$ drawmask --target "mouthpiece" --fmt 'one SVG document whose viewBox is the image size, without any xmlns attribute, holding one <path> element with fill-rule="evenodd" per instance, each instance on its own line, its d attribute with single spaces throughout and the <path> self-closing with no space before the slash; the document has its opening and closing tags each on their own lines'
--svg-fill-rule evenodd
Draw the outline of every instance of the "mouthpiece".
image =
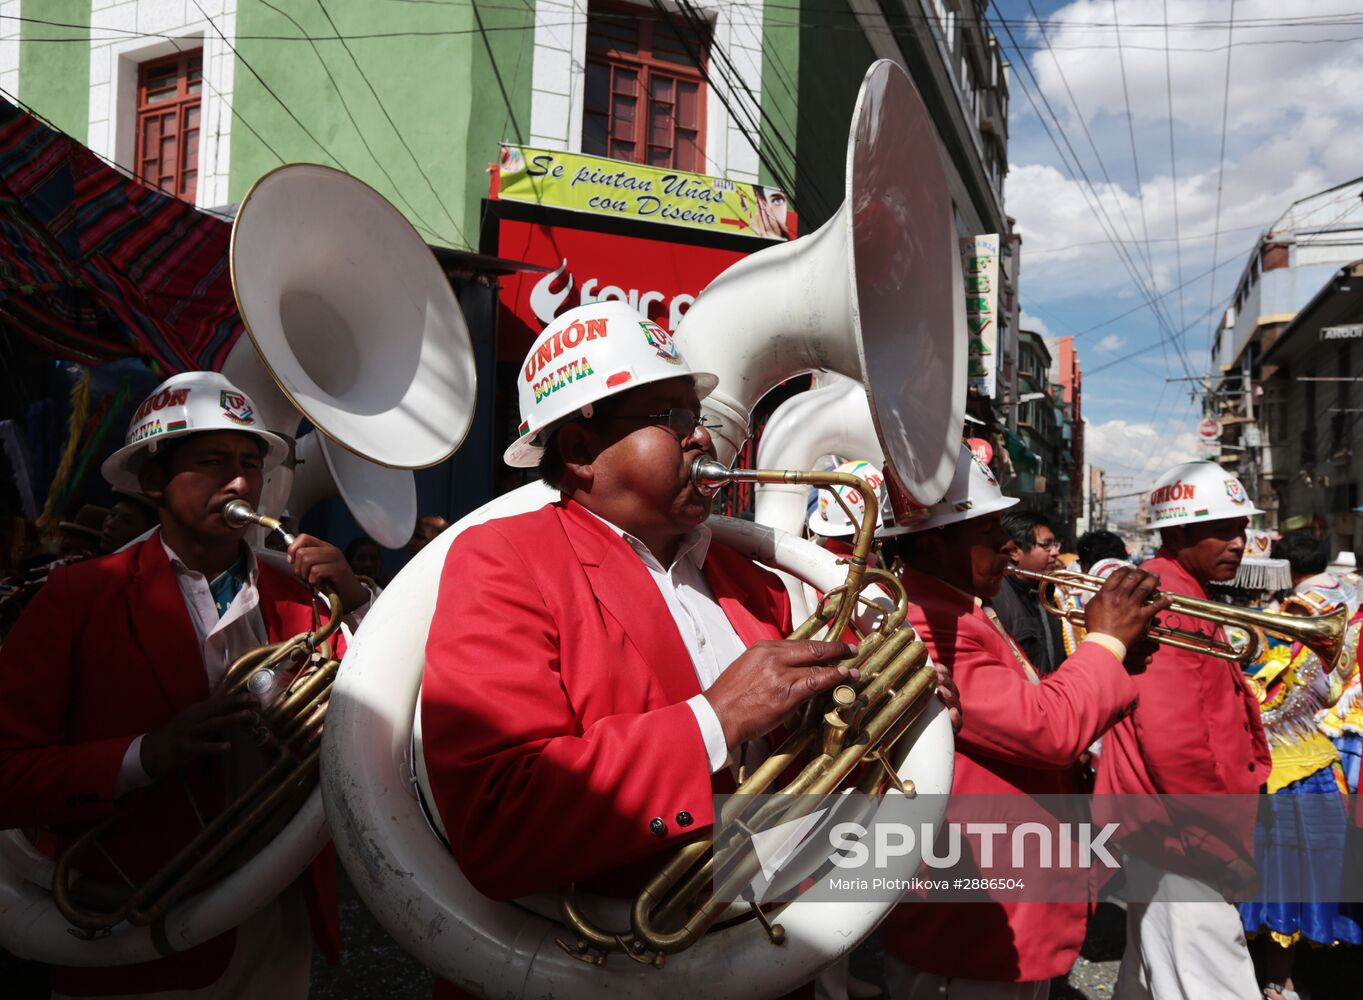
<svg viewBox="0 0 1363 1000">
<path fill-rule="evenodd" d="M 714 459 L 699 457 L 693 462 L 691 469 L 691 478 L 703 495 L 713 496 L 724 486 L 735 479 L 734 471 Z"/>
<path fill-rule="evenodd" d="M 279 535 L 286 546 L 291 545 L 295 537 L 286 529 L 280 520 L 257 512 L 244 500 L 237 499 L 227 503 L 222 510 L 222 514 L 229 527 L 242 527 L 253 524 L 258 525 L 267 531 Z"/>
</svg>

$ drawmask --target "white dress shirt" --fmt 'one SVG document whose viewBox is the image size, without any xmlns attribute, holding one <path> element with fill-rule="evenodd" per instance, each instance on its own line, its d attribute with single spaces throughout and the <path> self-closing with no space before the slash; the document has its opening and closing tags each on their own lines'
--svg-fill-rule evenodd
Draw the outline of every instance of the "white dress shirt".
<svg viewBox="0 0 1363 1000">
<path fill-rule="evenodd" d="M 260 596 L 257 586 L 259 567 L 256 551 L 245 546 L 246 579 L 225 613 L 220 616 L 206 575 L 188 568 L 158 533 L 157 538 L 169 560 L 201 648 L 208 690 L 215 691 L 221 683 L 229 666 L 240 656 L 270 641 L 260 609 Z M 152 782 L 142 766 L 140 753 L 143 736 L 137 736 L 125 752 L 113 792 L 117 797 Z M 271 690 L 260 693 L 262 703 L 269 703 L 279 696 L 291 678 L 280 676 Z M 345 624 L 354 630 L 371 605 L 367 604 L 346 617 Z"/>
<path fill-rule="evenodd" d="M 597 515 L 593 514 L 625 540 L 640 558 L 665 601 L 690 656 L 702 691 L 707 690 L 728 666 L 745 651 L 746 647 L 716 600 L 704 575 L 703 566 L 712 538 L 712 530 L 703 524 L 684 535 L 672 564 L 665 568 L 641 540 Z M 722 727 L 713 707 L 702 693 L 686 702 L 695 716 L 704 742 L 711 772 L 719 771 L 726 766 L 729 754 Z"/>
</svg>

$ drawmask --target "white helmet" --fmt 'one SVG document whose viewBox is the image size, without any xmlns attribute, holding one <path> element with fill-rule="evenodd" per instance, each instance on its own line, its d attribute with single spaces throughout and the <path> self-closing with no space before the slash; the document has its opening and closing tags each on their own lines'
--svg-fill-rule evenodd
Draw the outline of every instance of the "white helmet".
<svg viewBox="0 0 1363 1000">
<path fill-rule="evenodd" d="M 586 411 L 592 403 L 641 385 L 687 375 L 693 377 L 698 395 L 704 399 L 719 381 L 714 374 L 691 371 L 670 334 L 625 303 L 604 300 L 568 310 L 548 325 L 534 342 L 517 377 L 521 420 L 518 439 L 504 453 L 504 462 L 515 468 L 534 468 L 539 464 L 545 432 L 565 418 Z"/>
<path fill-rule="evenodd" d="M 1240 480 L 1216 463 L 1203 461 L 1185 463 L 1172 468 L 1159 478 L 1147 496 L 1150 522 L 1144 526 L 1146 530 L 1154 530 L 1169 526 L 1250 516 L 1264 512 L 1253 504 Z"/>
<path fill-rule="evenodd" d="M 289 453 L 289 446 L 283 438 L 265 429 L 254 402 L 218 372 L 195 371 L 178 374 L 160 384 L 137 408 L 130 423 L 123 447 L 108 457 L 101 467 L 102 475 L 114 488 L 141 493 L 137 474 L 139 467 L 167 441 L 196 433 L 223 431 L 240 431 L 256 435 L 267 445 L 263 468 L 268 471 L 282 463 Z"/>
<path fill-rule="evenodd" d="M 908 512 L 896 509 L 896 521 L 908 521 L 881 533 L 886 536 L 907 533 L 915 533 L 1005 510 L 1021 502 L 1018 498 L 1004 496 L 991 470 L 968 445 L 962 444 L 954 474 L 945 496 L 939 503 L 925 506 L 911 504 Z M 903 491 L 895 491 L 901 505 L 906 497 Z"/>
<path fill-rule="evenodd" d="M 864 499 L 854 488 L 838 485 L 831 490 L 818 490 L 817 495 L 817 504 L 808 517 L 808 527 L 812 533 L 825 537 L 850 537 L 860 525 L 860 519 L 864 512 Z M 879 468 L 864 460 L 851 460 L 840 464 L 832 471 L 856 475 L 867 483 L 869 487 L 875 490 L 882 518 L 888 514 L 888 498 L 883 473 Z M 833 498 L 832 493 L 836 493 L 854 514 L 858 521 L 850 520 L 840 504 Z"/>
</svg>

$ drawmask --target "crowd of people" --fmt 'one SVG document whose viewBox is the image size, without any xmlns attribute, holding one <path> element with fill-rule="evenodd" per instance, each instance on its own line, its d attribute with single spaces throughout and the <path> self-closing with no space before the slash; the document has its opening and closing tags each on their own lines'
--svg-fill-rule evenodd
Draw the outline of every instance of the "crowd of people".
<svg viewBox="0 0 1363 1000">
<path fill-rule="evenodd" d="M 706 523 L 714 500 L 692 477 L 693 462 L 715 454 L 700 408 L 716 377 L 690 368 L 669 334 L 624 304 L 604 301 L 568 311 L 547 326 L 528 354 L 591 349 L 590 375 L 551 393 L 520 384 L 521 431 L 504 460 L 538 474 L 559 496 L 538 510 L 469 527 L 448 548 L 427 643 L 420 716 L 429 797 L 454 857 L 478 893 L 502 901 L 576 884 L 614 895 L 634 893 L 646 870 L 715 823 L 715 799 L 771 752 L 767 737 L 810 700 L 856 680 L 853 635 L 791 641 L 791 593 L 780 578 L 716 539 Z M 1205 600 L 1237 574 L 1254 505 L 1239 482 L 1208 462 L 1172 467 L 1151 490 L 1151 524 L 1161 548 L 1137 568 L 1106 532 L 1079 540 L 1080 563 L 1101 581 L 1082 601 L 1083 627 L 1066 629 L 1041 606 L 1035 580 L 1017 574 L 1061 569 L 1057 527 L 1003 493 L 981 448 L 962 443 L 947 496 L 928 506 L 890 495 L 874 558 L 897 574 L 908 594 L 908 619 L 935 666 L 934 692 L 955 726 L 953 796 L 1124 795 L 1246 799 L 1263 793 L 1336 795 L 1341 806 L 1357 790 L 1360 725 L 1355 626 L 1337 671 L 1294 642 L 1271 647 L 1257 667 L 1150 641 L 1153 624 L 1216 640 L 1224 630 L 1171 604 L 1176 596 Z M 362 537 L 346 549 L 300 534 L 278 560 L 251 548 L 222 512 L 230 500 L 259 504 L 264 475 L 285 457 L 286 443 L 224 400 L 242 396 L 219 375 L 189 372 L 156 389 L 163 406 L 129 426 L 125 444 L 102 468 L 120 498 L 112 511 L 80 510 L 28 597 L 0 649 L 0 827 L 45 828 L 58 850 L 84 828 L 139 802 L 150 830 L 108 844 L 92 875 L 141 878 L 195 822 L 196 803 L 216 803 L 260 767 L 243 728 L 283 687 L 227 698 L 214 693 L 227 665 L 245 650 L 307 629 L 314 608 L 308 586 L 325 582 L 340 594 L 349 629 L 358 628 L 384 581 L 382 551 Z M 1284 846 L 1242 820 L 1170 802 L 1119 842 L 1130 899 L 1117 997 L 1293 999 L 1289 944 L 1358 943 L 1357 918 L 1345 904 L 1321 910 L 1266 895 Z M 1080 898 L 1043 902 L 919 895 L 894 907 L 882 929 L 886 987 L 893 998 L 1041 998 L 1077 961 L 1097 887 Z M 242 926 L 183 953 L 125 967 L 51 969 L 55 996 L 306 997 L 312 947 L 336 955 L 335 873 L 327 853 Z M 1357 606 L 1357 595 L 1289 537 L 1281 542 L 1296 583 L 1283 610 L 1315 614 Z M 809 532 L 846 558 L 847 531 L 827 506 L 810 512 Z M 862 991 L 845 973 L 819 979 L 824 997 Z M 432 516 L 418 522 L 413 553 L 450 526 Z M 437 996 L 469 996 L 474 974 L 437 985 Z M 1254 964 L 1246 930 L 1279 948 Z M 853 462 L 871 492 L 882 489 L 874 464 Z M 1323 845 L 1296 845 L 1318 861 Z"/>
</svg>

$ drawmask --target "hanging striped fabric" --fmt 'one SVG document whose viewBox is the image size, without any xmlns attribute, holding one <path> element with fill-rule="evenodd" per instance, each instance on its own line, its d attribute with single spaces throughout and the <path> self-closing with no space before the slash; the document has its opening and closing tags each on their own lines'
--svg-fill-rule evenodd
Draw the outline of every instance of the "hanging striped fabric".
<svg viewBox="0 0 1363 1000">
<path fill-rule="evenodd" d="M 231 287 L 228 260 L 231 225 L 121 174 L 79 143 L 0 98 L 0 328 L 32 340 L 52 355 L 91 365 L 137 355 L 168 373 L 199 369 L 217 370 L 242 329 Z"/>
</svg>

